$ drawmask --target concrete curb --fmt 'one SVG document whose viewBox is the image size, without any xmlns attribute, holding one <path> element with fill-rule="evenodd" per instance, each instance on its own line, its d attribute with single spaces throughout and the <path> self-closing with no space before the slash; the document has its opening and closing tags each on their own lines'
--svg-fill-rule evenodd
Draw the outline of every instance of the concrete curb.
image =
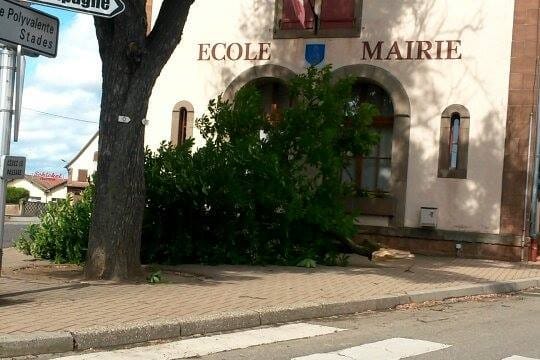
<svg viewBox="0 0 540 360">
<path fill-rule="evenodd" d="M 0 335 L 0 357 L 5 357 L 77 351 L 99 348 L 106 348 L 141 343 L 156 340 L 164 340 L 195 335 L 229 331 L 303 320 L 359 313 L 367 311 L 386 310 L 401 305 L 431 301 L 440 301 L 451 298 L 515 292 L 531 288 L 540 287 L 540 278 L 495 282 L 414 292 L 341 302 L 332 302 L 310 303 L 287 307 L 273 307 L 252 311 L 224 313 L 208 316 L 161 320 L 115 327 L 99 327 L 67 332 L 38 333 L 26 335 Z"/>
<path fill-rule="evenodd" d="M 0 356 L 5 357 L 10 357 L 38 354 L 57 353 L 68 352 L 73 350 L 73 338 L 69 332 L 37 332 L 32 334 L 12 335 L 0 335 Z"/>
</svg>

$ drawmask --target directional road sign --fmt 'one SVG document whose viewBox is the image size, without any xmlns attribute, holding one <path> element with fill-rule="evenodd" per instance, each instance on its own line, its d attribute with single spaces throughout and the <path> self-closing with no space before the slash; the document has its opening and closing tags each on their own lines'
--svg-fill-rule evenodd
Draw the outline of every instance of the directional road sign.
<svg viewBox="0 0 540 360">
<path fill-rule="evenodd" d="M 117 16 L 125 10 L 125 6 L 122 0 L 28 0 L 28 1 L 45 5 L 83 13 L 101 17 L 110 18 Z"/>
<path fill-rule="evenodd" d="M 0 0 L 0 43 L 15 45 L 21 45 L 25 51 L 24 53 L 30 55 L 43 55 L 49 57 L 56 57 L 57 51 L 59 27 L 59 22 L 58 18 L 34 9 L 6 0 Z"/>
</svg>

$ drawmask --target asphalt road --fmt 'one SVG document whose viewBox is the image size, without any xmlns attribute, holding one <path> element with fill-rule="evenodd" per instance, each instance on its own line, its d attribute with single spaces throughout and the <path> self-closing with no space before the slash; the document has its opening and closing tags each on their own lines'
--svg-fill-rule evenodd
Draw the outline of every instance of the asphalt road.
<svg viewBox="0 0 540 360">
<path fill-rule="evenodd" d="M 414 310 L 393 311 L 320 321 L 308 322 L 347 330 L 333 334 L 301 340 L 297 340 L 203 356 L 200 360 L 236 360 L 240 359 L 275 360 L 288 360 L 309 355 L 327 353 L 393 338 L 402 338 L 415 339 L 450 345 L 445 349 L 411 357 L 412 360 L 457 360 L 472 359 L 476 360 L 527 359 L 540 359 L 540 290 L 501 300 L 493 301 L 476 301 L 464 303 L 450 304 Z M 314 355 L 309 359 L 335 359 L 326 356 Z M 357 359 L 357 357 L 339 357 L 344 360 Z M 364 360 L 376 359 L 372 357 Z"/>
<path fill-rule="evenodd" d="M 15 222 L 7 221 L 5 222 L 4 235 L 4 242 L 3 247 L 6 248 L 12 246 L 13 242 L 18 239 L 24 230 L 35 220 L 29 220 L 23 222 L 19 221 Z"/>
</svg>

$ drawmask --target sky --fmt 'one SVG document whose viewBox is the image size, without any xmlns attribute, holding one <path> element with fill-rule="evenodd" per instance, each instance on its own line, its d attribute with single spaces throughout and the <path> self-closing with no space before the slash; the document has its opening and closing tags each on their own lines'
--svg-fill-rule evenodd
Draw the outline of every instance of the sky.
<svg viewBox="0 0 540 360">
<path fill-rule="evenodd" d="M 71 160 L 98 129 L 101 89 L 101 62 L 99 56 L 92 16 L 60 10 L 55 8 L 36 6 L 36 8 L 58 17 L 60 21 L 60 31 L 57 57 L 52 59 L 41 56 L 37 58 L 27 57 L 27 64 L 21 118 L 21 124 L 18 143 L 12 143 L 11 155 L 27 156 L 27 175 L 40 171 L 53 172 L 67 177 L 66 163 Z"/>
</svg>

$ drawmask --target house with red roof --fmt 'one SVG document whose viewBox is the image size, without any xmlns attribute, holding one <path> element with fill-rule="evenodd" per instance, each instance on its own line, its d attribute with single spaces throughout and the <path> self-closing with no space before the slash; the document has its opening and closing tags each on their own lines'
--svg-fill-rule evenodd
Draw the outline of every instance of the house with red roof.
<svg viewBox="0 0 540 360">
<path fill-rule="evenodd" d="M 8 183 L 8 187 L 16 187 L 23 188 L 29 191 L 30 194 L 29 199 L 30 202 L 36 202 L 47 203 L 53 201 L 57 201 L 62 199 L 66 199 L 67 193 L 67 179 L 54 174 L 42 173 L 38 173 L 33 175 L 25 175 L 24 179 L 19 179 L 13 180 Z"/>
</svg>

